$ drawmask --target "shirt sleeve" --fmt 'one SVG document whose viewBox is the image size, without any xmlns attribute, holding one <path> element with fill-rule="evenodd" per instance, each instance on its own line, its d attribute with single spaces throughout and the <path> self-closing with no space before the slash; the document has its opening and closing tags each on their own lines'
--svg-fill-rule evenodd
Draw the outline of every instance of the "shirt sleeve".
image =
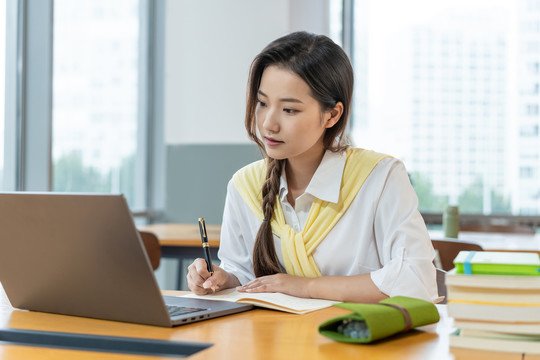
<svg viewBox="0 0 540 360">
<path fill-rule="evenodd" d="M 242 285 L 247 283 L 255 278 L 253 271 L 252 256 L 253 245 L 256 234 L 253 233 L 251 223 L 257 220 L 255 216 L 244 203 L 240 194 L 231 179 L 228 184 L 221 231 L 220 246 L 218 253 L 218 257 L 221 262 L 220 266 L 226 271 L 235 275 Z"/>
<path fill-rule="evenodd" d="M 436 270 L 433 264 L 435 253 L 423 219 L 418 210 L 418 200 L 402 161 L 396 160 L 390 170 L 380 196 L 375 213 L 374 230 L 382 268 L 371 273 L 371 278 L 375 285 L 384 293 L 389 296 L 403 295 L 433 301 L 438 298 L 436 279 Z"/>
</svg>

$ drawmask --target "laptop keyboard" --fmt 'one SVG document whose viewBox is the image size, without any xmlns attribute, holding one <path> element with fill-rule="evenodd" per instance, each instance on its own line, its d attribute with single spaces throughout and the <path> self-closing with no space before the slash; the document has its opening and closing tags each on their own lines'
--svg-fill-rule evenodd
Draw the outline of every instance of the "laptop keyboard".
<svg viewBox="0 0 540 360">
<path fill-rule="evenodd" d="M 170 316 L 177 316 L 191 313 L 205 310 L 207 310 L 203 308 L 199 308 L 187 307 L 170 305 L 166 305 Z"/>
</svg>

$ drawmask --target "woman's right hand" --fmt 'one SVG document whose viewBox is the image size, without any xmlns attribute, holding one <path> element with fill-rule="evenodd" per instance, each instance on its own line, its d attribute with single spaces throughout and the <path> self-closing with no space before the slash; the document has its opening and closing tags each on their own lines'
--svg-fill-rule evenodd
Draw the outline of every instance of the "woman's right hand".
<svg viewBox="0 0 540 360">
<path fill-rule="evenodd" d="M 213 264 L 213 268 L 214 272 L 212 276 L 207 269 L 207 265 L 205 260 L 201 258 L 197 258 L 192 264 L 188 266 L 188 272 L 187 276 L 188 288 L 194 293 L 198 295 L 204 295 L 213 293 L 221 290 L 239 285 L 238 279 L 219 267 Z M 232 281 L 231 285 L 227 283 Z"/>
</svg>

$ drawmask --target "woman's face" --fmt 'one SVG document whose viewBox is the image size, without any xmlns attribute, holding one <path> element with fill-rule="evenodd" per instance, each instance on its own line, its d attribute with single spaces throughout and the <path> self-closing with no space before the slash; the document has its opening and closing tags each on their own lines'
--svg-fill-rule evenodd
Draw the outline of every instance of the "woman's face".
<svg viewBox="0 0 540 360">
<path fill-rule="evenodd" d="M 326 129 L 333 126 L 337 120 L 332 119 L 330 111 L 322 112 L 318 101 L 313 98 L 309 87 L 305 81 L 291 71 L 275 66 L 268 66 L 263 73 L 258 94 L 258 103 L 256 109 L 256 119 L 259 135 L 265 147 L 267 155 L 272 158 L 295 160 L 310 159 L 322 156 L 324 148 L 323 137 Z"/>
</svg>

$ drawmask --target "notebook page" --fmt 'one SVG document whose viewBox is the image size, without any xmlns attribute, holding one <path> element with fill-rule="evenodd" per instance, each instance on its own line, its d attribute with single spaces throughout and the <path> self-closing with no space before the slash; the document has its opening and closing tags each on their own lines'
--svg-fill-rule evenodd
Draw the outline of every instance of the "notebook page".
<svg viewBox="0 0 540 360">
<path fill-rule="evenodd" d="M 325 308 L 337 303 L 339 301 L 335 301 L 319 299 L 301 298 L 288 295 L 281 293 L 241 293 L 234 289 L 227 289 L 213 294 L 200 296 L 193 294 L 184 295 L 184 297 L 196 298 L 214 300 L 238 302 L 244 302 L 274 309 L 296 313 L 302 313 Z"/>
</svg>

